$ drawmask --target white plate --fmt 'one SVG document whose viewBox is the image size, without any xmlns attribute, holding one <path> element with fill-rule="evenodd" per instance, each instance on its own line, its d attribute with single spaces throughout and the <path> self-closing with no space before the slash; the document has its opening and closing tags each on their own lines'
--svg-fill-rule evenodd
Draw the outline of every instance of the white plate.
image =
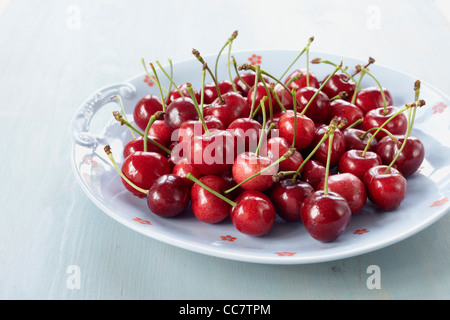
<svg viewBox="0 0 450 320">
<path fill-rule="evenodd" d="M 132 137 L 126 126 L 121 127 L 112 117 L 111 110 L 120 110 L 117 102 L 111 102 L 110 98 L 117 94 L 121 95 L 128 119 L 132 120 L 132 113 L 137 100 L 150 93 L 160 95 L 156 85 L 151 86 L 144 72 L 122 83 L 115 84 L 99 89 L 85 101 L 74 116 L 71 128 L 73 137 L 72 164 L 76 178 L 84 192 L 101 210 L 120 223 L 151 238 L 195 252 L 240 261 L 273 264 L 300 264 L 330 261 L 359 255 L 385 247 L 409 237 L 429 226 L 448 213 L 450 205 L 450 157 L 449 125 L 450 121 L 450 100 L 446 95 L 422 81 L 421 96 L 428 104 L 418 111 L 412 134 L 422 140 L 426 148 L 426 157 L 420 170 L 408 179 L 408 190 L 406 199 L 395 212 L 381 212 L 368 203 L 363 211 L 353 217 L 348 229 L 337 241 L 330 243 L 321 243 L 311 238 L 301 224 L 289 224 L 277 219 L 274 227 L 268 235 L 261 237 L 252 237 L 239 233 L 229 220 L 213 225 L 203 223 L 195 219 L 191 211 L 171 219 L 160 218 L 149 211 L 145 200 L 132 195 L 124 189 L 119 177 L 103 150 L 104 145 L 109 144 L 119 165 L 123 160 L 121 155 L 124 144 Z M 389 89 L 397 106 L 412 102 L 414 98 L 413 85 L 416 78 L 384 66 L 376 64 L 370 67 L 371 72 L 377 76 L 383 86 Z M 298 51 L 286 51 L 257 50 L 245 52 L 232 52 L 239 64 L 258 61 L 263 69 L 276 76 L 280 76 L 297 55 Z M 199 88 L 201 81 L 201 64 L 194 59 L 173 64 L 175 83 L 191 82 L 194 88 Z M 358 64 L 366 64 L 366 59 L 361 60 L 327 54 L 311 53 L 310 58 L 320 57 L 338 63 L 343 60 L 345 66 L 352 68 Z M 335 68 L 329 65 L 311 65 L 311 69 L 321 80 Z M 225 54 L 220 60 L 219 79 L 228 79 Z M 169 88 L 169 82 L 160 70 L 158 75 L 164 87 Z M 363 81 L 363 86 L 376 85 L 367 75 Z M 290 71 L 305 65 L 304 55 Z M 204 57 L 210 66 L 214 66 L 215 56 Z"/>
</svg>

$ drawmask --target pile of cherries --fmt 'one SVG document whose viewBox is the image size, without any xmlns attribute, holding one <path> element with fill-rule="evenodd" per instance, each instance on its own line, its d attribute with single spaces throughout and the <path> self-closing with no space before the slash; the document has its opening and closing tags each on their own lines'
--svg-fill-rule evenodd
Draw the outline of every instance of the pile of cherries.
<svg viewBox="0 0 450 320">
<path fill-rule="evenodd" d="M 192 53 L 201 64 L 201 88 L 194 89 L 191 83 L 175 84 L 169 72 L 156 63 L 170 81 L 170 89 L 162 88 L 155 66 L 151 62 L 152 76 L 142 60 L 146 73 L 158 86 L 160 95 L 147 94 L 134 106 L 133 121 L 128 121 L 122 107 L 122 112 L 114 112 L 115 119 L 128 126 L 134 138 L 126 144 L 123 151 L 123 163 L 119 168 L 108 145 L 105 151 L 121 176 L 124 187 L 134 194 L 145 197 L 152 214 L 168 218 L 178 215 L 190 207 L 194 216 L 202 222 L 213 224 L 230 219 L 236 229 L 247 235 L 260 236 L 267 234 L 273 227 L 277 215 L 287 223 L 302 223 L 312 238 L 324 242 L 334 241 L 345 232 L 353 215 L 362 211 L 368 201 L 385 211 L 392 211 L 400 206 L 407 193 L 407 178 L 417 171 L 424 159 L 424 147 L 421 141 L 411 134 L 417 108 L 426 103 L 419 99 L 420 80 L 414 84 L 414 101 L 402 107 L 394 106 L 391 95 L 370 72 L 368 66 L 376 62 L 371 57 L 365 66 L 357 65 L 351 75 L 345 66 L 318 58 L 308 62 L 311 39 L 280 78 L 276 78 L 257 65 L 242 64 L 238 66 L 234 57 L 230 58 L 232 44 L 237 35 L 236 30 L 220 50 L 213 71 L 196 49 Z M 228 46 L 228 80 L 217 79 L 217 63 L 222 53 Z M 321 81 L 310 69 L 310 64 L 326 63 L 335 69 Z M 290 68 L 306 52 L 306 67 L 289 72 Z M 375 81 L 373 86 L 361 88 L 361 79 L 369 76 Z M 205 83 L 206 75 L 213 81 Z M 231 76 L 234 67 L 235 77 Z"/>
</svg>

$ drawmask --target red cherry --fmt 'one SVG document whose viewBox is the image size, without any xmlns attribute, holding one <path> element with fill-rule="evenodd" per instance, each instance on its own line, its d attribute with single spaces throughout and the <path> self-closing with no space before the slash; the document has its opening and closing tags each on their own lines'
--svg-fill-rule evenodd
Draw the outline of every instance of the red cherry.
<svg viewBox="0 0 450 320">
<path fill-rule="evenodd" d="M 364 150 L 372 136 L 372 133 L 367 133 L 362 140 L 361 137 L 365 134 L 364 130 L 353 128 L 348 128 L 344 130 L 343 129 L 344 139 L 345 137 L 346 151 L 354 149 L 359 150 Z M 373 138 L 367 150 L 375 152 L 378 141 L 376 138 Z"/>
<path fill-rule="evenodd" d="M 144 151 L 144 137 L 140 136 L 137 136 L 128 142 L 125 146 L 123 152 L 123 158 L 125 159 L 131 154 L 137 151 Z M 154 152 L 159 153 L 165 156 L 167 155 L 167 153 L 149 140 L 147 140 L 147 151 L 150 152 Z M 157 137 L 147 136 L 151 139 L 160 144 L 162 144 L 162 140 L 161 142 Z"/>
<path fill-rule="evenodd" d="M 305 115 L 315 122 L 325 123 L 327 121 L 330 111 L 330 101 L 327 95 L 320 90 L 317 95 L 308 107 L 308 108 L 304 114 Z M 313 96 L 319 89 L 311 87 L 305 87 L 300 89 L 296 92 L 297 106 L 299 112 L 302 112 L 309 102 Z"/>
<path fill-rule="evenodd" d="M 236 76 L 233 81 L 237 88 L 238 92 L 242 94 L 242 96 L 247 97 L 250 90 L 250 88 L 254 86 L 256 77 L 256 73 L 253 71 L 249 70 L 247 71 L 239 74 L 240 78 Z M 265 75 L 262 75 L 263 79 L 266 83 L 270 82 L 269 78 Z M 242 81 L 243 80 L 249 87 L 246 86 Z"/>
<path fill-rule="evenodd" d="M 133 117 L 135 123 L 141 130 L 145 130 L 149 121 L 150 117 L 154 115 L 158 111 L 163 111 L 163 108 L 161 100 L 158 96 L 152 95 L 145 95 L 142 99 L 138 101 L 134 108 Z"/>
<path fill-rule="evenodd" d="M 371 110 L 382 107 L 384 107 L 384 104 L 380 88 L 377 85 L 372 87 L 364 88 L 358 92 L 355 101 L 355 105 L 360 108 L 363 112 L 365 114 Z M 387 107 L 393 105 L 392 97 L 390 93 L 387 89 L 382 89 L 385 95 Z"/>
<path fill-rule="evenodd" d="M 167 147 L 171 144 L 172 140 L 172 134 L 173 132 L 166 126 L 165 121 L 161 119 L 162 120 L 155 120 L 151 126 L 148 133 L 150 137 L 151 136 L 152 136 L 160 140 L 161 144 Z"/>
<path fill-rule="evenodd" d="M 339 161 L 338 167 L 340 173 L 351 173 L 356 176 L 362 180 L 366 172 L 371 168 L 382 164 L 381 159 L 375 152 L 367 151 L 363 157 L 364 151 L 360 150 L 347 150 L 342 156 Z"/>
<path fill-rule="evenodd" d="M 308 161 L 307 161 L 302 169 L 301 174 L 301 180 L 306 182 L 311 185 L 315 190 L 319 184 L 325 177 L 326 169 L 325 165 L 321 162 L 314 160 L 310 160 Z"/>
<path fill-rule="evenodd" d="M 221 95 L 223 101 L 222 105 L 217 98 L 209 107 L 204 109 L 204 116 L 214 116 L 222 122 L 226 128 L 235 120 L 242 117 L 248 117 L 249 113 L 249 109 L 247 108 L 246 101 L 244 97 L 238 93 L 232 92 L 226 93 Z"/>
<path fill-rule="evenodd" d="M 235 120 L 228 126 L 227 131 L 230 131 L 234 137 L 235 153 L 236 156 L 244 152 L 249 151 L 254 152 L 257 148 L 259 140 L 261 135 L 262 125 L 257 121 L 251 118 L 239 118 Z"/>
<path fill-rule="evenodd" d="M 187 89 L 187 83 L 185 83 L 180 85 L 179 84 L 178 88 L 181 92 L 184 95 L 181 95 L 177 89 L 172 89 L 167 98 L 167 105 L 168 105 L 174 101 L 182 97 L 190 97 L 190 94 Z M 196 91 L 193 87 L 194 94 L 196 98 L 197 102 L 200 102 L 200 95 L 197 90 Z"/>
<path fill-rule="evenodd" d="M 252 152 L 244 152 L 236 157 L 232 169 L 233 177 L 237 184 L 239 184 L 248 178 L 273 164 L 270 158 L 256 154 Z M 271 187 L 273 183 L 272 176 L 277 173 L 277 166 L 273 166 L 273 167 L 240 185 L 241 188 L 245 190 L 253 190 L 264 191 Z"/>
<path fill-rule="evenodd" d="M 147 203 L 150 210 L 155 214 L 159 216 L 168 218 L 173 217 L 183 212 L 187 207 L 190 200 L 190 190 L 183 178 L 173 174 L 166 174 L 161 176 L 154 182 L 147 195 Z"/>
<path fill-rule="evenodd" d="M 151 152 L 142 152 L 138 151 L 129 155 L 124 161 L 121 168 L 122 173 L 133 183 L 140 188 L 145 190 L 149 190 L 155 181 L 162 175 L 171 173 L 171 168 L 166 158 L 159 153 Z M 138 195 L 142 195 L 142 192 L 137 191 L 137 190 L 122 178 L 122 182 L 127 189 L 134 194 Z"/>
<path fill-rule="evenodd" d="M 234 179 L 232 172 L 232 168 L 229 168 L 221 174 L 220 175 L 221 178 L 225 180 L 226 184 L 227 184 L 226 189 L 234 189 L 230 192 L 226 194 L 227 198 L 232 199 L 230 200 L 236 199 L 238 195 L 242 193 L 244 191 L 241 187 L 234 188 L 237 184 L 235 180 Z"/>
<path fill-rule="evenodd" d="M 285 78 L 285 84 L 290 90 L 303 88 L 307 86 L 307 72 L 306 68 L 301 68 L 295 70 Z M 320 84 L 317 78 L 312 71 L 309 71 L 309 87 L 315 88 L 319 88 Z M 290 81 L 291 79 L 300 75 L 301 74 L 303 75 L 298 79 L 291 82 Z"/>
<path fill-rule="evenodd" d="M 356 86 L 355 82 L 352 80 L 345 74 L 341 72 L 337 72 L 337 73 L 333 75 L 325 85 L 322 90 L 330 99 L 338 95 L 342 92 L 347 93 L 347 98 L 343 99 L 349 101 L 353 97 Z M 324 78 L 325 80 L 328 76 Z"/>
<path fill-rule="evenodd" d="M 190 164 L 195 168 L 203 175 L 219 175 L 233 165 L 234 157 L 233 135 L 229 132 L 224 130 L 209 130 L 209 132 L 199 136 L 193 136 L 191 140 L 190 148 L 187 149 L 187 158 Z"/>
<path fill-rule="evenodd" d="M 293 111 L 290 111 L 283 114 L 278 121 L 277 125 L 279 132 L 279 136 L 285 138 L 287 142 L 291 145 L 294 139 L 294 135 L 296 136 L 295 147 L 296 149 L 300 150 L 304 149 L 310 145 L 313 140 L 315 132 L 315 125 L 313 121 L 308 117 L 303 115 L 297 114 L 297 130 L 295 133 L 294 130 L 295 126 L 294 125 L 295 120 Z"/>
<path fill-rule="evenodd" d="M 368 198 L 369 198 L 371 202 L 384 211 L 390 211 L 394 210 L 400 206 L 406 196 L 407 186 L 406 180 L 400 172 L 394 168 L 390 168 L 389 172 L 385 173 L 388 167 L 389 166 L 381 165 L 369 169 L 363 179 L 365 185 L 367 189 Z"/>
<path fill-rule="evenodd" d="M 202 177 L 202 176 L 198 171 L 198 170 L 191 165 L 186 158 L 182 158 L 173 166 L 172 173 L 183 178 L 189 187 L 191 187 L 195 183 L 187 178 L 187 174 L 190 173 L 195 177 L 198 179 Z"/>
<path fill-rule="evenodd" d="M 336 99 L 338 100 L 331 101 L 329 110 L 330 110 L 328 118 L 326 122 L 330 122 L 334 118 L 336 117 L 338 122 L 346 120 L 347 124 L 340 128 L 343 130 L 357 121 L 364 118 L 363 112 L 355 105 L 347 101 L 340 99 Z"/>
<path fill-rule="evenodd" d="M 199 220 L 206 223 L 217 223 L 226 219 L 229 215 L 231 207 L 229 204 L 201 186 L 196 183 L 191 187 L 191 206 L 194 216 Z M 220 176 L 205 176 L 199 179 L 199 181 L 213 190 L 221 194 L 226 190 L 227 183 Z"/>
<path fill-rule="evenodd" d="M 341 157 L 346 151 L 345 138 L 342 132 L 338 128 L 334 132 L 334 138 L 332 144 L 332 148 L 330 158 L 330 166 L 333 167 L 337 166 Z M 325 164 L 327 159 L 329 142 L 327 138 L 320 146 L 313 155 L 313 159 L 321 162 Z M 312 150 L 321 140 L 329 128 L 329 125 L 322 125 L 317 127 L 315 131 L 314 137 L 312 142 L 308 148 Z"/>
<path fill-rule="evenodd" d="M 278 97 L 278 98 L 283 105 L 285 109 L 289 109 L 287 110 L 293 109 L 293 98 L 291 92 L 285 89 L 286 88 L 279 83 L 278 83 L 274 86 L 274 90 Z"/>
<path fill-rule="evenodd" d="M 279 137 L 273 137 L 268 139 L 261 149 L 261 154 L 267 156 L 273 163 L 277 160 L 287 152 L 289 151 L 290 147 L 288 143 L 285 138 Z M 295 150 L 293 155 L 287 159 L 279 163 L 279 171 L 296 171 L 303 161 L 303 156 L 299 151 Z"/>
<path fill-rule="evenodd" d="M 252 190 L 247 190 L 240 194 L 236 200 L 236 206 L 231 208 L 230 217 L 235 228 L 242 233 L 253 236 L 262 236 L 267 234 L 273 227 L 276 217 L 275 209 L 272 203 L 268 197 L 260 191 Z"/>
<path fill-rule="evenodd" d="M 205 130 L 201 121 L 202 120 L 188 120 L 183 123 L 180 127 L 178 131 L 178 140 L 180 144 L 184 142 L 189 143 L 194 135 L 203 135 L 205 132 Z M 225 130 L 225 127 L 222 122 L 218 119 L 212 116 L 205 116 L 204 119 L 207 128 L 212 130 L 214 129 L 221 130 Z"/>
<path fill-rule="evenodd" d="M 269 192 L 269 196 L 279 216 L 284 220 L 288 222 L 301 222 L 301 206 L 305 198 L 315 191 L 308 183 L 298 180 L 292 182 L 292 179 L 284 179 L 274 184 Z"/>
<path fill-rule="evenodd" d="M 379 127 L 385 123 L 385 122 L 399 111 L 398 107 L 392 106 L 388 106 L 385 113 L 383 107 L 378 108 L 370 110 L 365 114 L 364 119 L 362 125 L 362 129 L 365 131 L 371 130 L 370 129 Z M 385 129 L 394 135 L 402 135 L 406 133 L 408 122 L 405 114 L 400 113 L 384 125 L 383 129 Z M 377 134 L 377 139 L 380 139 L 387 135 L 386 133 L 381 130 Z"/>
<path fill-rule="evenodd" d="M 338 194 L 342 196 L 347 202 L 350 208 L 353 215 L 361 211 L 364 207 L 366 203 L 367 198 L 367 194 L 365 186 L 363 182 L 359 178 L 352 174 L 348 173 L 342 173 L 338 174 L 332 175 L 328 177 L 328 186 L 329 190 Z M 322 181 L 315 190 L 324 190 L 325 181 Z"/>
<path fill-rule="evenodd" d="M 352 214 L 349 206 L 344 198 L 338 194 L 333 192 L 328 192 L 328 194 L 321 190 L 314 192 L 304 200 L 301 210 L 302 221 L 307 231 L 312 238 L 322 242 L 331 242 L 335 240 L 345 232 L 350 222 Z"/>
<path fill-rule="evenodd" d="M 193 100 L 187 97 L 183 97 L 173 100 L 167 107 L 165 117 L 165 123 L 168 129 L 172 131 L 179 129 L 184 122 L 190 120 L 198 120 L 199 118 L 196 107 Z"/>
<path fill-rule="evenodd" d="M 393 166 L 395 168 L 406 178 L 415 173 L 419 168 L 423 162 L 425 155 L 425 148 L 422 142 L 417 138 L 413 136 L 409 136 L 405 145 L 405 146 L 396 160 Z M 405 135 L 394 135 L 400 143 L 400 145 L 395 142 L 389 137 L 387 136 L 381 139 L 377 145 L 376 152 L 381 157 L 382 164 L 389 165 L 396 156 L 405 140 Z"/>
<path fill-rule="evenodd" d="M 215 83 L 209 83 L 204 86 L 204 103 L 206 104 L 210 104 L 215 101 L 218 97 L 217 90 Z M 227 80 L 225 80 L 218 82 L 218 84 L 219 90 L 221 94 L 222 95 L 229 92 L 233 92 L 234 90 L 231 81 Z"/>
</svg>

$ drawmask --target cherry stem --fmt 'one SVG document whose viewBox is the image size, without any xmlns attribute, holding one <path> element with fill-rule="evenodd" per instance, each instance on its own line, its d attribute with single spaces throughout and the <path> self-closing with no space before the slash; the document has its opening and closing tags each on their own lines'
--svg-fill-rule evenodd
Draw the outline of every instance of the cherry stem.
<svg viewBox="0 0 450 320">
<path fill-rule="evenodd" d="M 327 83 L 337 72 L 342 66 L 343 62 L 341 60 L 341 62 L 335 69 L 327 78 L 322 84 L 319 88 L 314 94 L 305 107 L 302 111 L 301 113 L 302 117 L 306 112 L 308 108 L 314 100 L 319 93 L 325 86 Z"/>
<path fill-rule="evenodd" d="M 267 100 L 267 96 L 265 96 L 261 99 L 260 104 L 260 106 L 262 111 L 263 117 L 261 135 L 260 133 L 260 137 L 257 148 L 255 152 L 255 153 L 258 158 L 262 142 L 264 139 L 266 122 L 266 118 L 265 101 Z"/>
<path fill-rule="evenodd" d="M 154 76 L 152 76 L 150 75 L 146 65 L 145 62 L 144 58 L 141 58 L 141 61 L 143 65 L 145 71 L 149 79 L 149 81 L 153 81 L 156 80 L 158 86 L 160 86 L 159 82 L 160 81 L 156 79 L 156 72 L 154 72 Z M 169 92 L 168 90 L 162 87 L 159 88 L 165 91 L 165 92 Z M 161 95 L 162 97 L 162 94 Z"/>
<path fill-rule="evenodd" d="M 154 66 L 153 63 L 150 63 L 150 65 L 154 74 L 155 79 L 160 93 L 162 104 L 163 112 L 166 112 L 166 107 L 165 100 L 164 96 L 162 92 L 162 88 L 157 74 Z"/>
<path fill-rule="evenodd" d="M 266 83 L 260 74 L 259 76 L 260 78 L 261 83 L 263 83 L 263 85 L 266 91 L 267 97 L 270 97 L 271 93 L 268 88 Z M 273 121 L 273 112 L 272 99 L 268 99 L 269 103 L 270 121 Z M 273 87 L 273 85 L 270 86 Z"/>
<path fill-rule="evenodd" d="M 361 67 L 361 71 L 368 74 L 371 78 L 372 77 L 377 84 L 380 89 L 383 101 L 384 114 L 387 114 L 387 103 L 385 94 L 383 88 L 380 83 L 365 67 Z"/>
<path fill-rule="evenodd" d="M 310 75 L 309 68 L 310 70 L 309 61 L 309 48 L 310 42 L 309 42 L 306 48 L 306 86 L 309 87 L 310 85 Z"/>
<path fill-rule="evenodd" d="M 369 57 L 368 63 L 365 65 L 364 66 L 365 70 L 366 69 L 372 64 L 375 63 L 375 59 L 371 57 Z M 353 77 L 357 75 L 357 74 L 361 72 L 361 69 L 357 68 L 356 69 L 353 75 L 352 75 Z"/>
<path fill-rule="evenodd" d="M 283 86 L 286 91 L 290 91 L 290 90 L 283 82 L 276 78 L 272 75 L 265 71 L 261 69 L 260 70 L 261 74 L 265 75 L 274 80 L 278 83 Z M 261 68 L 260 67 L 259 65 L 254 66 L 250 64 L 245 63 L 239 67 L 239 70 L 250 70 L 255 71 L 257 67 Z"/>
<path fill-rule="evenodd" d="M 399 143 L 398 139 L 390 132 L 387 130 L 383 128 L 381 128 L 381 131 L 388 135 L 394 142 Z M 375 127 L 368 130 L 360 136 L 360 139 L 363 140 L 367 135 L 369 133 L 373 131 L 378 130 L 379 127 Z"/>
<path fill-rule="evenodd" d="M 314 36 L 310 37 L 306 46 L 305 47 L 293 61 L 288 67 L 285 71 L 281 76 L 279 79 L 283 79 L 286 74 L 292 67 L 296 62 L 303 54 L 303 53 L 309 49 L 310 44 L 314 41 Z"/>
<path fill-rule="evenodd" d="M 330 131 L 329 138 L 328 153 L 327 157 L 325 173 L 324 184 L 324 194 L 327 195 L 328 195 L 329 191 L 328 190 L 328 181 L 330 166 L 331 154 L 332 150 L 332 146 L 334 135 L 334 129 Z"/>
<path fill-rule="evenodd" d="M 173 67 L 172 60 L 170 59 L 168 59 L 170 67 L 170 79 L 174 78 L 173 77 Z M 170 82 L 168 91 L 169 95 L 170 93 L 172 89 L 173 82 L 171 80 Z M 168 94 L 166 98 L 168 102 L 169 99 L 169 96 Z"/>
<path fill-rule="evenodd" d="M 248 83 L 243 80 L 239 73 L 236 60 L 235 59 L 233 55 L 232 58 L 232 62 L 234 66 L 235 71 L 237 76 L 244 85 L 245 85 L 250 91 L 251 87 Z"/>
<path fill-rule="evenodd" d="M 150 117 L 148 122 L 144 133 L 143 140 L 144 145 L 143 146 L 144 152 L 147 152 L 147 141 L 149 140 L 148 133 L 151 127 L 155 120 L 161 118 L 161 111 L 158 111 Z"/>
<path fill-rule="evenodd" d="M 191 83 L 188 82 L 186 85 L 186 89 L 187 89 L 195 106 L 197 113 L 207 136 L 210 136 L 210 133 L 206 124 L 204 120 L 203 114 L 203 110 L 201 110 L 195 97 L 195 94 L 192 87 Z M 205 70 L 202 70 L 202 74 L 203 72 Z"/>
<path fill-rule="evenodd" d="M 226 194 L 232 192 L 246 182 L 263 173 L 275 166 L 279 164 L 281 162 L 287 159 L 293 155 L 296 149 L 290 148 L 285 154 L 276 161 L 273 162 L 267 167 L 247 178 L 238 184 L 227 190 L 223 193 Z"/>
<path fill-rule="evenodd" d="M 219 59 L 224 49 L 225 49 L 228 45 L 231 51 L 231 45 L 233 41 L 237 36 L 238 35 L 238 31 L 236 29 L 228 39 L 221 49 L 217 55 L 215 63 L 215 72 L 214 72 L 216 80 L 218 77 L 217 71 L 218 63 Z M 229 56 L 228 58 L 228 67 L 229 65 Z M 231 79 L 231 76 L 230 77 Z"/>
<path fill-rule="evenodd" d="M 119 125 L 125 125 L 140 135 L 140 136 L 145 137 L 144 133 L 137 129 L 122 116 L 118 111 L 114 111 L 113 114 L 114 118 L 121 124 Z M 164 151 L 168 154 L 171 154 L 171 151 L 167 148 L 160 144 L 156 141 L 148 137 L 147 136 L 148 141 L 149 141 L 156 146 Z M 164 114 L 162 111 L 157 111 L 154 115 L 156 120 L 157 119 L 161 118 Z M 144 144 L 144 148 L 145 146 L 147 144 Z"/>
<path fill-rule="evenodd" d="M 184 95 L 177 85 L 173 80 L 172 76 L 169 75 L 161 65 L 158 60 L 156 63 L 158 66 L 163 72 L 169 80 L 174 86 L 182 98 Z"/>
<path fill-rule="evenodd" d="M 358 125 L 362 123 L 363 122 L 363 118 L 357 120 L 346 128 L 347 129 L 353 128 Z"/>
<path fill-rule="evenodd" d="M 361 85 L 360 85 L 363 78 L 365 74 L 365 72 L 363 71 L 360 76 L 359 81 L 358 81 L 352 98 L 351 103 L 354 104 L 355 104 L 356 98 L 357 98 L 358 88 L 361 88 Z M 357 66 L 357 68 L 359 67 L 361 66 Z"/>
<path fill-rule="evenodd" d="M 118 166 L 113 156 L 111 151 L 111 147 L 108 145 L 107 144 L 104 148 L 104 150 L 108 157 L 119 174 L 127 183 L 138 191 L 145 194 L 148 194 L 148 190 L 143 189 L 139 187 L 132 182 L 124 175 L 122 171 Z"/>
<path fill-rule="evenodd" d="M 253 113 L 255 105 L 255 103 L 257 92 L 257 88 L 260 76 L 260 66 L 258 65 L 257 64 L 255 73 L 256 71 L 255 79 L 253 96 L 252 105 L 251 105 L 249 118 L 253 118 Z"/>
<path fill-rule="evenodd" d="M 198 61 L 202 63 L 204 69 L 205 68 L 207 70 L 211 77 L 215 85 L 218 96 L 219 104 L 223 105 L 222 104 L 224 103 L 222 98 L 216 77 L 214 75 L 208 65 L 200 54 L 200 53 L 198 50 L 194 49 L 192 49 L 192 54 L 196 57 Z"/>
<path fill-rule="evenodd" d="M 219 193 L 215 191 L 203 183 L 198 179 L 190 173 L 189 172 L 186 176 L 186 178 L 192 181 L 208 191 L 219 198 L 226 202 L 233 207 L 237 207 L 237 203 L 231 200 Z"/>
<path fill-rule="evenodd" d="M 311 61 L 312 64 L 316 64 L 323 63 L 331 65 L 335 67 L 337 67 L 337 64 L 328 60 L 323 59 L 319 58 L 316 58 L 312 60 Z M 340 71 L 341 71 L 347 76 L 356 84 L 357 82 L 352 75 L 349 74 L 346 70 L 346 68 L 341 68 Z"/>
<path fill-rule="evenodd" d="M 117 98 L 119 102 L 124 119 L 128 121 L 126 115 L 121 97 L 118 95 L 113 95 L 115 96 L 111 97 L 111 100 L 115 98 Z M 134 131 L 130 128 L 131 135 L 132 135 L 134 139 L 135 137 Z"/>
<path fill-rule="evenodd" d="M 276 92 L 275 93 L 274 85 L 272 82 L 270 85 L 270 88 L 272 95 L 275 99 L 277 103 L 282 110 L 282 111 L 287 112 L 286 108 L 284 106 L 280 100 Z M 284 89 L 283 96 L 285 91 Z"/>
<path fill-rule="evenodd" d="M 416 81 L 414 86 L 415 94 L 415 98 L 414 109 L 412 113 L 411 106 L 408 110 L 408 125 L 404 140 L 401 146 L 396 155 L 387 168 L 384 173 L 386 174 L 390 172 L 391 167 L 393 166 L 403 150 L 411 133 L 412 130 L 415 117 L 417 108 L 417 106 L 421 106 L 425 105 L 425 101 L 419 101 L 420 89 L 420 81 Z"/>
<path fill-rule="evenodd" d="M 336 100 L 342 99 L 346 99 L 348 97 L 348 93 L 344 91 L 341 92 L 337 95 L 332 98 L 330 98 L 330 102 Z"/>
</svg>

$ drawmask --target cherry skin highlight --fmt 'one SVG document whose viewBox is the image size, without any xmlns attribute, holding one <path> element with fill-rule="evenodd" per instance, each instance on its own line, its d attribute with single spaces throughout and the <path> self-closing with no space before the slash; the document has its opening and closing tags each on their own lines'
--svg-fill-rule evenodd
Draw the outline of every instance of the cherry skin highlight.
<svg viewBox="0 0 450 320">
<path fill-rule="evenodd" d="M 167 218 L 176 216 L 183 212 L 188 206 L 190 199 L 190 190 L 184 179 L 179 176 L 172 174 L 166 174 L 161 176 L 157 179 L 149 190 L 147 196 L 147 203 L 150 210 L 156 215 Z"/>
</svg>

